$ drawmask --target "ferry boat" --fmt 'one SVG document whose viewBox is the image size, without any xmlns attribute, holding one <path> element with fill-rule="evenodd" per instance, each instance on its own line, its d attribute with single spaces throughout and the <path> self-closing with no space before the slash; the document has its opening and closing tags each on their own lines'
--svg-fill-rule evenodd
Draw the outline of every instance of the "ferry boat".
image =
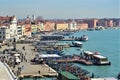
<svg viewBox="0 0 120 80">
<path fill-rule="evenodd" d="M 93 62 L 94 65 L 110 65 L 111 63 L 112 62 L 108 61 L 108 58 L 104 56 L 100 55 L 100 53 L 98 52 L 96 52 L 84 51 L 84 54 L 87 58 L 89 60 L 92 62 Z"/>
<path fill-rule="evenodd" d="M 100 55 L 93 55 L 94 63 L 96 65 L 111 65 L 111 62 L 107 60 L 109 59 L 108 58 Z"/>
</svg>

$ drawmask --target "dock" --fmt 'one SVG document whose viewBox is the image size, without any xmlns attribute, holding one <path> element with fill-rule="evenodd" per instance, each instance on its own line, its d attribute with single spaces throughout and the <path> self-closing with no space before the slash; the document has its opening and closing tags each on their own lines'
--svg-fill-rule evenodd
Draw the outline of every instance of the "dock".
<svg viewBox="0 0 120 80">
<path fill-rule="evenodd" d="M 57 60 L 58 63 L 70 63 L 68 62 L 73 63 L 79 63 L 87 65 L 93 65 L 93 63 L 84 59 L 66 59 L 64 60 Z"/>
</svg>

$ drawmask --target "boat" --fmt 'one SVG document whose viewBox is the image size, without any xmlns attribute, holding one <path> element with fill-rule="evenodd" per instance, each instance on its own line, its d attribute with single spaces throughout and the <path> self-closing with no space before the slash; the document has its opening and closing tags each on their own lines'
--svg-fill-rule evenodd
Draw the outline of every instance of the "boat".
<svg viewBox="0 0 120 80">
<path fill-rule="evenodd" d="M 63 52 L 64 51 L 55 50 L 47 50 L 47 52 L 46 50 L 47 54 L 56 54 L 62 56 L 60 55 L 64 55 Z"/>
<path fill-rule="evenodd" d="M 88 36 L 84 35 L 81 37 L 81 41 L 88 41 Z"/>
<path fill-rule="evenodd" d="M 111 65 L 111 62 L 109 61 L 107 57 L 100 55 L 100 53 L 98 52 L 84 51 L 84 54 L 88 60 L 89 60 L 95 65 Z"/>
<path fill-rule="evenodd" d="M 104 30 L 106 29 L 102 26 L 98 26 L 94 29 L 97 30 Z"/>
<path fill-rule="evenodd" d="M 120 78 L 120 72 L 117 77 L 119 80 Z"/>
<path fill-rule="evenodd" d="M 82 42 L 76 41 L 72 42 L 72 45 L 69 46 L 74 47 L 78 47 L 82 48 L 82 44 L 83 46 Z"/>
<path fill-rule="evenodd" d="M 97 65 L 111 65 L 111 63 L 112 62 L 108 61 L 108 58 L 100 55 L 93 55 L 94 64 Z"/>
<path fill-rule="evenodd" d="M 78 41 L 84 41 L 82 42 L 88 41 L 88 36 L 86 35 L 84 35 L 80 37 L 76 37 L 75 40 Z"/>
</svg>

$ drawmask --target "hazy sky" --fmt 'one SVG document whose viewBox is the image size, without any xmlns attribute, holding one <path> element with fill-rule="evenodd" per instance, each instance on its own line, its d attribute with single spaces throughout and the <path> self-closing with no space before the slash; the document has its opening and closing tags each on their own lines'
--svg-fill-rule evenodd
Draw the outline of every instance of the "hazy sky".
<svg viewBox="0 0 120 80">
<path fill-rule="evenodd" d="M 28 14 L 31 16 L 33 15 L 31 14 L 35 14 L 36 18 L 39 14 L 39 16 L 43 16 L 45 19 L 58 18 L 64 19 L 73 18 L 116 18 L 120 17 L 119 12 L 120 14 L 120 4 L 119 0 L 0 0 L 0 16 L 3 16 L 10 15 L 8 16 L 15 15 L 19 18 L 26 18 Z"/>
</svg>

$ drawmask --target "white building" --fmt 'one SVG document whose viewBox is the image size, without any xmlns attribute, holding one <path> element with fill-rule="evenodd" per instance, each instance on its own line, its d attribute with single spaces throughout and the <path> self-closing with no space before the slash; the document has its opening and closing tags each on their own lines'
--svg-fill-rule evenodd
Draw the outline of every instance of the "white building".
<svg viewBox="0 0 120 80">
<path fill-rule="evenodd" d="M 23 26 L 22 25 L 18 25 L 17 28 L 17 34 L 18 38 L 17 36 L 18 40 L 21 36 L 22 38 L 23 33 L 22 28 Z"/>
<path fill-rule="evenodd" d="M 68 26 L 69 30 L 76 30 L 77 28 L 77 23 L 73 20 L 74 21 L 70 22 Z"/>
<path fill-rule="evenodd" d="M 15 16 L 14 15 L 11 21 L 11 23 L 9 27 L 10 31 L 10 37 L 13 38 L 17 38 L 17 20 Z"/>
</svg>

